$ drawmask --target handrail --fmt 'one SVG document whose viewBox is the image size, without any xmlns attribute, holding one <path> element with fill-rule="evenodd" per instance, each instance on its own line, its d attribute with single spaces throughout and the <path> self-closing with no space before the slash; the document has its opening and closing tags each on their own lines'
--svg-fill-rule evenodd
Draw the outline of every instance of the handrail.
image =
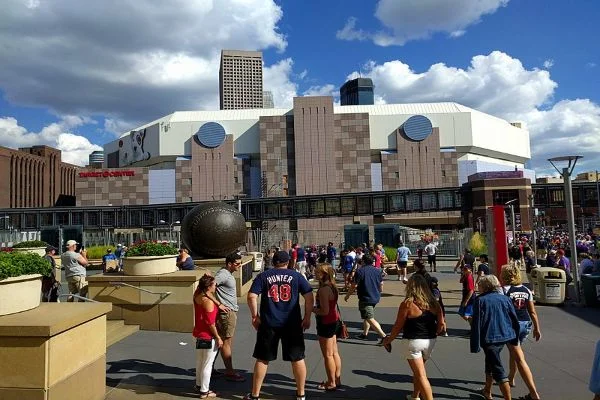
<svg viewBox="0 0 600 400">
<path fill-rule="evenodd" d="M 123 282 L 109 282 L 109 284 L 118 288 L 121 287 L 127 287 L 139 290 L 150 294 L 159 295 L 161 299 L 163 299 L 173 293 L 169 291 L 165 292 L 156 292 L 143 288 L 136 286 L 131 285 Z"/>
<path fill-rule="evenodd" d="M 82 296 L 68 293 L 64 294 L 59 294 L 59 297 L 66 297 L 70 298 L 71 297 L 86 301 L 87 302 L 93 302 L 98 303 L 98 301 Z"/>
</svg>

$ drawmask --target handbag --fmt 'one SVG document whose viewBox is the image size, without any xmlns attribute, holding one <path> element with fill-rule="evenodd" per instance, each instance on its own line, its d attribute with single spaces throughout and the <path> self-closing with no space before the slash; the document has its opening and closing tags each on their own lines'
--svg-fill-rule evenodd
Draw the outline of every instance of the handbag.
<svg viewBox="0 0 600 400">
<path fill-rule="evenodd" d="M 348 339 L 350 335 L 348 331 L 347 326 L 343 320 L 341 314 L 339 307 L 339 306 L 336 305 L 337 309 L 338 309 L 338 313 L 340 317 L 338 321 L 338 323 L 336 331 L 336 337 L 340 339 Z"/>
<path fill-rule="evenodd" d="M 196 349 L 212 349 L 213 345 L 213 340 L 211 339 L 206 339 L 196 338 Z"/>
</svg>

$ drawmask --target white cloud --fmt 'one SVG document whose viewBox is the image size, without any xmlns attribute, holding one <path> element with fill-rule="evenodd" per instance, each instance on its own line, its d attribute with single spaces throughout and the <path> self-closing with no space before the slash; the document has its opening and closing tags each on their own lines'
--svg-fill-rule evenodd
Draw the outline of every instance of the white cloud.
<svg viewBox="0 0 600 400">
<path fill-rule="evenodd" d="M 545 69 L 549 69 L 553 67 L 554 65 L 554 60 L 552 59 L 548 59 L 543 62 L 543 66 Z"/>
<path fill-rule="evenodd" d="M 102 150 L 102 147 L 91 143 L 87 138 L 70 132 L 73 129 L 83 125 L 96 123 L 88 118 L 69 115 L 70 116 L 63 116 L 60 121 L 48 125 L 39 132 L 30 132 L 25 128 L 19 125 L 17 119 L 10 117 L 0 117 L 0 145 L 12 148 L 27 147 L 37 145 L 47 145 L 58 149 L 62 151 L 62 161 L 73 164 L 82 166 L 87 164 L 89 154 L 93 151 Z"/>
<path fill-rule="evenodd" d="M 593 68 L 597 66 L 597 64 L 593 62 L 588 62 L 587 64 L 586 62 L 586 67 L 589 68 Z"/>
<path fill-rule="evenodd" d="M 312 86 L 302 93 L 303 96 L 326 96 L 339 97 L 339 89 L 335 85 L 331 84 L 327 84 L 320 86 Z"/>
<path fill-rule="evenodd" d="M 499 51 L 495 51 L 487 55 L 479 55 L 472 58 L 470 66 L 465 69 L 448 66 L 442 63 L 432 65 L 426 72 L 416 72 L 408 65 L 398 60 L 383 63 L 369 62 L 362 71 L 360 75 L 372 78 L 376 88 L 375 103 L 399 103 L 453 101 L 512 121 L 524 121 L 531 137 L 532 167 L 539 172 L 551 173 L 547 158 L 558 155 L 573 154 L 584 154 L 584 158 L 577 170 L 597 168 L 594 164 L 600 149 L 600 105 L 588 99 L 563 100 L 553 104 L 553 96 L 558 84 L 552 80 L 548 71 L 535 68 L 527 69 L 519 60 Z M 347 78 L 355 78 L 359 73 L 354 71 Z"/>
<path fill-rule="evenodd" d="M 148 121 L 176 110 L 218 108 L 218 69 L 221 49 L 262 50 L 272 48 L 282 51 L 288 45 L 277 25 L 282 17 L 281 7 L 273 0 L 205 0 L 201 1 L 171 0 L 167 6 L 152 0 L 104 0 L 99 2 L 22 0 L 7 3 L 0 14 L 0 86 L 7 100 L 14 104 L 48 107 L 58 114 L 102 115 L 112 121 Z M 110 121 L 107 129 L 117 129 Z"/>
<path fill-rule="evenodd" d="M 468 27 L 479 22 L 482 16 L 495 13 L 499 8 L 507 5 L 510 0 L 455 0 L 451 1 L 439 0 L 402 1 L 394 0 L 379 0 L 376 7 L 375 16 L 382 25 L 382 30 L 375 32 L 369 32 L 356 28 L 356 18 L 351 17 L 343 28 L 337 32 L 336 38 L 346 40 L 362 40 L 371 39 L 379 46 L 402 45 L 409 41 L 428 38 L 437 32 L 444 32 L 454 38 L 464 35 Z"/>
<path fill-rule="evenodd" d="M 274 104 L 276 108 L 285 108 L 292 107 L 293 103 L 293 97 L 297 96 L 298 85 L 290 80 L 293 72 L 293 60 L 290 58 L 286 58 L 271 66 L 263 69 L 263 82 L 264 90 L 271 91 L 273 95 Z"/>
</svg>

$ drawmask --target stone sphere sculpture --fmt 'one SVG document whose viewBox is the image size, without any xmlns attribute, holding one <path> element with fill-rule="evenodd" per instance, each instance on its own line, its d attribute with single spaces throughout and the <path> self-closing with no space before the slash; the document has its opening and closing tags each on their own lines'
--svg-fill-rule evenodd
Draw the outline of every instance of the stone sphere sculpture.
<svg viewBox="0 0 600 400">
<path fill-rule="evenodd" d="M 222 202 L 207 202 L 194 207 L 191 211 L 186 214 L 182 222 L 181 229 L 182 241 L 189 248 L 193 254 L 206 257 L 223 257 L 237 250 L 240 246 L 245 244 L 247 236 L 246 231 L 246 225 L 244 216 L 234 207 Z"/>
</svg>

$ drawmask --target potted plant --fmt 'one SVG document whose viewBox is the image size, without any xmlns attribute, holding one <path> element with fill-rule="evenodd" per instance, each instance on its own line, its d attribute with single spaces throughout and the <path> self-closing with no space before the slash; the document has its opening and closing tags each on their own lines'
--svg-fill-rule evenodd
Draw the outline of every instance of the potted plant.
<svg viewBox="0 0 600 400">
<path fill-rule="evenodd" d="M 50 263 L 42 257 L 34 253 L 20 252 L 2 252 L 0 255 L 0 315 L 4 315 L 11 314 L 35 308 L 39 306 L 41 294 L 41 278 L 50 274 L 52 268 Z"/>
<path fill-rule="evenodd" d="M 23 252 L 34 253 L 44 257 L 45 254 L 45 250 L 48 245 L 46 242 L 38 240 L 31 240 L 17 243 L 13 245 L 12 250 L 15 252 Z"/>
<path fill-rule="evenodd" d="M 170 244 L 161 242 L 151 241 L 142 241 L 136 243 L 127 249 L 123 263 L 123 271 L 125 275 L 154 275 L 170 273 L 174 272 L 178 270 L 175 258 L 178 253 L 178 249 Z"/>
</svg>

